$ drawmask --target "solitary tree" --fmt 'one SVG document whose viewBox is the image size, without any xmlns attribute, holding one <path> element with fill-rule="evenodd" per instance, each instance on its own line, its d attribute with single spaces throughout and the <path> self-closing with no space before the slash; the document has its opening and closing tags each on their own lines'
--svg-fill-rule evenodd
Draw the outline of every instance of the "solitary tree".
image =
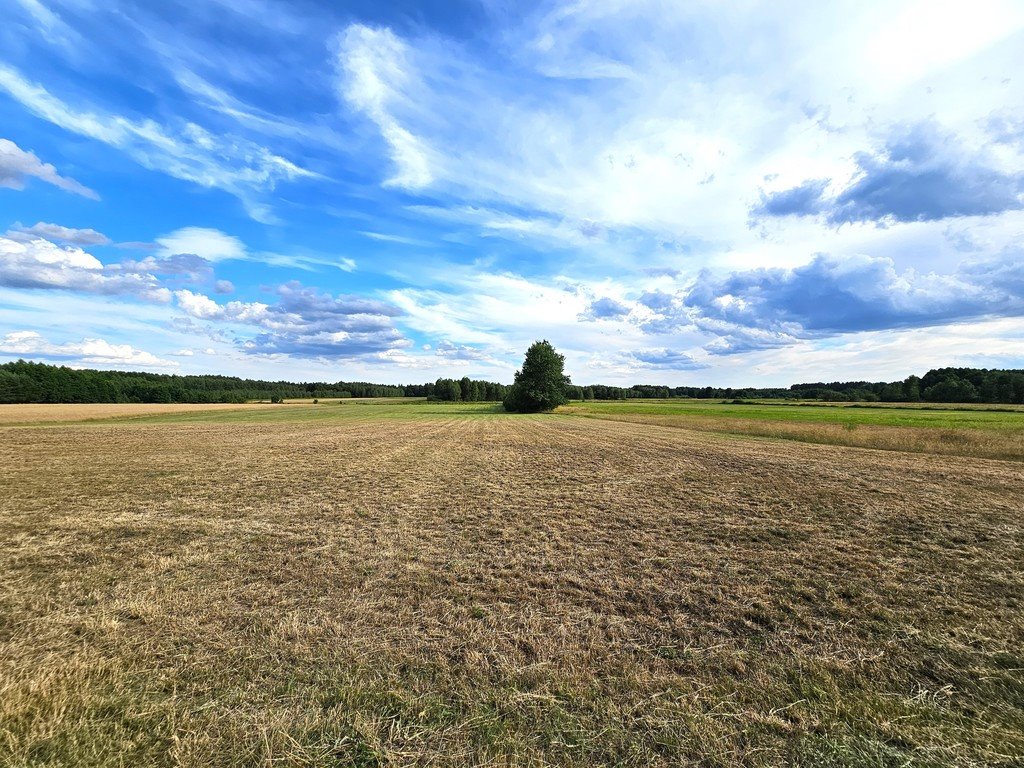
<svg viewBox="0 0 1024 768">
<path fill-rule="evenodd" d="M 557 353 L 547 340 L 536 342 L 527 350 L 522 369 L 515 374 L 514 382 L 503 401 L 504 408 L 508 411 L 526 413 L 548 411 L 568 402 L 566 390 L 571 383 L 569 377 L 564 374 L 564 356 Z"/>
</svg>

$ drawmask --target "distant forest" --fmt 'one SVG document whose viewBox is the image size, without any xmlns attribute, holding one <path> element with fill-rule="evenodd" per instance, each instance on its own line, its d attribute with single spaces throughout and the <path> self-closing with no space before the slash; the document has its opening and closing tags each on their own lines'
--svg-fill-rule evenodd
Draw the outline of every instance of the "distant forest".
<svg viewBox="0 0 1024 768">
<path fill-rule="evenodd" d="M 20 360 L 0 365 L 0 403 L 241 403 L 253 400 L 279 400 L 303 398 L 396 397 L 424 397 L 440 401 L 496 402 L 503 399 L 509 386 L 487 381 L 442 378 L 430 384 L 385 385 L 366 382 L 304 383 L 256 380 L 214 375 L 173 375 L 138 372 L 86 370 Z M 577 400 L 619 400 L 645 398 L 751 399 L 756 398 L 864 402 L 919 402 L 1024 404 L 1024 370 L 941 368 L 897 382 L 822 382 L 795 384 L 788 388 L 732 388 L 644 385 L 621 387 L 603 385 L 569 386 L 569 398 Z"/>
</svg>

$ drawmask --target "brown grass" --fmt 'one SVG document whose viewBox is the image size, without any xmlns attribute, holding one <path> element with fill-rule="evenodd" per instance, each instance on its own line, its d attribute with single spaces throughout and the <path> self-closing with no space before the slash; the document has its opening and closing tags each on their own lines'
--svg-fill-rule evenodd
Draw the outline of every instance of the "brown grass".
<svg viewBox="0 0 1024 768">
<path fill-rule="evenodd" d="M 0 429 L 0 765 L 32 765 L 1017 765 L 1024 750 L 1024 613 L 1021 609 L 1023 479 L 1017 464 L 710 435 L 649 425 L 553 416 L 186 424 L 121 423 Z"/>
<path fill-rule="evenodd" d="M 148 416 L 149 415 L 187 413 L 201 411 L 212 411 L 266 408 L 266 405 L 251 404 L 123 404 L 106 403 L 102 404 L 0 404 L 0 426 L 8 426 L 35 423 L 73 422 Z"/>
<path fill-rule="evenodd" d="M 803 422 L 733 418 L 718 416 L 597 413 L 585 414 L 591 418 L 697 431 L 764 437 L 822 444 L 907 452 L 931 453 L 940 455 L 1024 461 L 1024 431 L 946 428 Z M 562 409 L 567 413 L 573 413 L 573 406 Z"/>
</svg>

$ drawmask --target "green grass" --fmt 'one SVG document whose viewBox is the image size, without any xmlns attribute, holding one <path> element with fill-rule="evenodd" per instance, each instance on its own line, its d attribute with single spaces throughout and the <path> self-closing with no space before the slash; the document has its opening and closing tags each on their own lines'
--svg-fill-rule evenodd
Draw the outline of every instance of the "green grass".
<svg viewBox="0 0 1024 768">
<path fill-rule="evenodd" d="M 864 425 L 945 429 L 967 429 L 1024 431 L 1024 411 L 994 406 L 991 410 L 958 406 L 902 404 L 882 405 L 850 404 L 844 405 L 756 402 L 743 405 L 714 400 L 671 399 L 667 400 L 645 400 L 572 402 L 558 414 L 595 417 L 638 416 L 686 416 L 813 424 Z M 241 406 L 236 410 L 203 410 L 201 405 L 194 411 L 164 414 L 148 413 L 95 420 L 104 423 L 132 422 L 155 423 L 260 423 L 378 419 L 423 419 L 509 416 L 499 403 L 466 403 L 428 402 L 422 398 L 381 398 L 322 401 L 314 405 L 311 401 L 295 401 L 277 405 Z M 76 421 L 70 416 L 66 423 Z"/>
<path fill-rule="evenodd" d="M 870 406 L 863 404 L 839 406 L 756 402 L 752 404 L 733 404 L 728 402 L 703 400 L 629 400 L 625 401 L 596 401 L 572 404 L 574 411 L 584 415 L 600 416 L 633 414 L 640 415 L 721 417 L 752 420 L 853 425 L 900 426 L 945 429 L 971 429 L 1024 430 L 1024 412 L 1007 407 L 1003 410 L 982 410 L 954 405 L 922 407 L 914 405 Z"/>
</svg>

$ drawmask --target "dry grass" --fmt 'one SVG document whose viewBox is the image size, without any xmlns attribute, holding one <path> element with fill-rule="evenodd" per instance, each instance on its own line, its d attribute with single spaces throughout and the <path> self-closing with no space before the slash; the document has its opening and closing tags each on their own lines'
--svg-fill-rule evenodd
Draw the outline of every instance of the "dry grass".
<svg viewBox="0 0 1024 768">
<path fill-rule="evenodd" d="M 161 414 L 178 414 L 182 413 L 264 408 L 268 407 L 256 404 L 249 405 L 229 404 L 108 404 L 0 404 L 0 426 L 6 426 L 55 422 L 73 422 L 138 417 Z"/>
<path fill-rule="evenodd" d="M 1019 464 L 711 435 L 650 425 L 576 418 L 435 415 L 346 420 L 343 404 L 305 421 L 94 424 L 0 429 L 0 765 L 130 765 L 1019 765 L 1024 746 L 1021 475 Z"/>
<path fill-rule="evenodd" d="M 795 440 L 804 442 L 895 451 L 929 453 L 942 455 L 1024 461 L 1024 430 L 997 430 L 921 427 L 846 423 L 822 423 L 692 415 L 668 415 L 633 413 L 583 413 L 581 408 L 581 415 L 607 420 L 699 431 Z M 573 413 L 573 405 L 563 409 L 568 413 Z"/>
</svg>

